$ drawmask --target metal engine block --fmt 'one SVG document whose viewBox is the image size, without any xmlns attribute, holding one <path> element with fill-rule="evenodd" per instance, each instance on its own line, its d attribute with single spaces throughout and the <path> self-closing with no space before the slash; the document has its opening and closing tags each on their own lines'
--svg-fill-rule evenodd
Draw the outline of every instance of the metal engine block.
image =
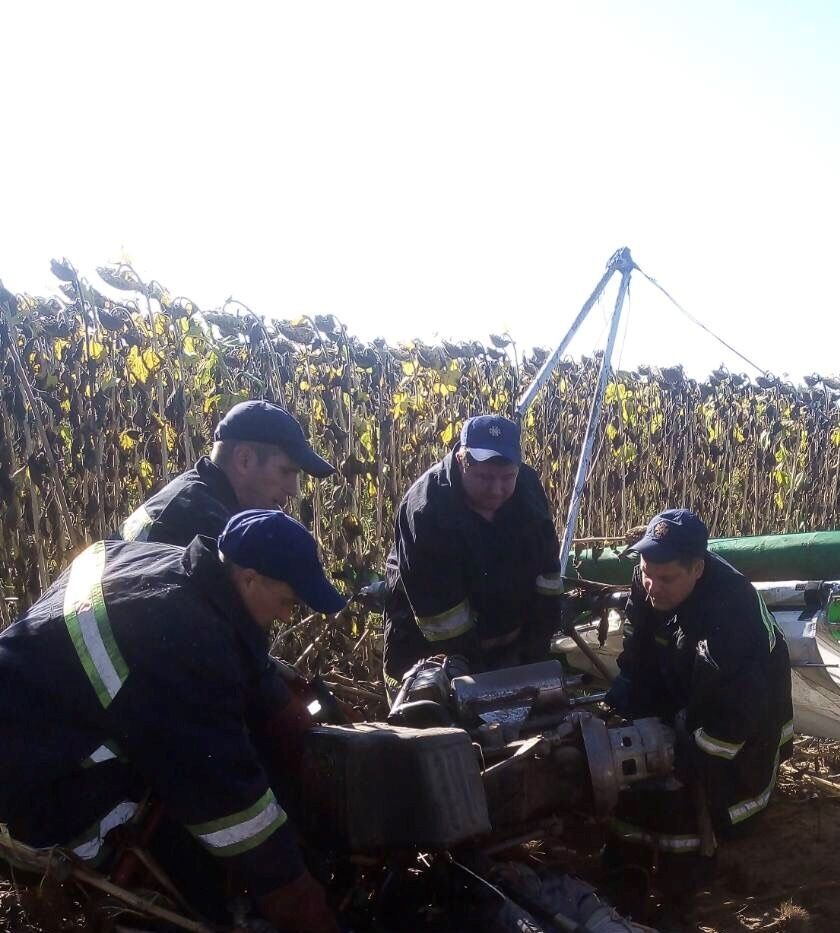
<svg viewBox="0 0 840 933">
<path fill-rule="evenodd" d="M 615 807 L 620 791 L 639 781 L 672 773 L 674 732 L 654 718 L 610 727 L 588 708 L 604 697 L 604 693 L 583 694 L 584 677 L 567 676 L 560 661 L 551 661 L 471 675 L 457 659 L 434 659 L 420 662 L 407 674 L 389 715 L 389 724 L 365 723 L 348 726 L 321 726 L 310 733 L 304 758 L 304 806 L 309 832 L 330 833 L 339 848 L 361 853 L 416 846 L 434 851 L 471 839 L 505 839 L 539 822 L 575 808 L 606 816 Z"/>
</svg>

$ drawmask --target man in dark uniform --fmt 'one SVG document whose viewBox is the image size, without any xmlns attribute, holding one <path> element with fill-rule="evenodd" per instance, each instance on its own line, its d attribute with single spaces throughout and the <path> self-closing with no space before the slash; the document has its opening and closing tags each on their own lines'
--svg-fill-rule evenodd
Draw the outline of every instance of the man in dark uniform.
<svg viewBox="0 0 840 933">
<path fill-rule="evenodd" d="M 384 668 L 388 687 L 397 688 L 403 675 L 418 659 L 438 654 L 464 654 L 474 672 L 547 657 L 551 635 L 559 625 L 559 597 L 562 590 L 558 542 L 549 504 L 536 472 L 521 462 L 519 425 L 498 415 L 482 415 L 465 421 L 457 447 L 410 486 L 400 505 L 395 523 L 395 543 L 387 561 Z"/>
<path fill-rule="evenodd" d="M 684 888 L 699 866 L 698 795 L 717 835 L 724 838 L 749 825 L 766 807 L 775 784 L 779 762 L 790 756 L 793 736 L 790 667 L 787 646 L 775 620 L 750 582 L 725 561 L 707 550 L 708 530 L 700 518 L 688 509 L 669 509 L 653 518 L 635 549 L 640 555 L 640 564 L 634 573 L 627 613 L 630 632 L 619 660 L 620 674 L 607 696 L 616 711 L 630 717 L 658 716 L 676 727 L 676 772 L 678 780 L 623 794 L 613 827 L 614 841 L 658 849 Z"/>
<path fill-rule="evenodd" d="M 265 917 L 280 929 L 332 933 L 338 929 L 319 885 L 305 869 L 291 825 L 275 793 L 278 782 L 272 770 L 291 756 L 283 736 L 284 698 L 267 650 L 267 631 L 274 619 L 286 620 L 298 600 L 323 613 L 336 613 L 346 602 L 325 578 L 313 537 L 298 522 L 278 510 L 252 510 L 233 517 L 217 540 L 197 537 L 186 549 L 160 544 L 114 541 L 100 542 L 83 551 L 21 620 L 0 635 L 0 819 L 14 838 L 37 847 L 62 845 L 84 860 L 104 857 L 107 832 L 131 819 L 148 788 L 162 801 L 167 815 L 250 890 Z M 255 707 L 279 712 L 273 718 L 251 716 Z M 274 755 L 262 756 L 256 748 L 271 749 L 274 735 Z M 265 734 L 256 734 L 252 721 L 264 723 Z"/>
<path fill-rule="evenodd" d="M 235 405 L 217 425 L 211 454 L 201 458 L 194 467 L 174 479 L 147 500 L 121 524 L 117 537 L 123 540 L 153 541 L 187 546 L 197 534 L 217 538 L 233 513 L 246 509 L 283 507 L 298 491 L 300 471 L 322 479 L 334 472 L 335 468 L 315 453 L 307 441 L 297 420 L 286 410 L 264 400 L 252 400 Z"/>
</svg>

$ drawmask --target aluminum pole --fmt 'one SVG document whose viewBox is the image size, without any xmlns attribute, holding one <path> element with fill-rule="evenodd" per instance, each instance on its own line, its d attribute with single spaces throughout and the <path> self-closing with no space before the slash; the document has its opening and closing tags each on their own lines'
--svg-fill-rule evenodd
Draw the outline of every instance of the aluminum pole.
<svg viewBox="0 0 840 933">
<path fill-rule="evenodd" d="M 566 522 L 560 554 L 560 563 L 561 573 L 565 573 L 583 492 L 590 465 L 607 381 L 611 367 L 611 361 L 619 323 L 634 264 L 626 247 L 616 255 L 613 269 L 620 269 L 622 275 L 607 342 L 592 403 L 587 429 L 580 457 Z"/>
<path fill-rule="evenodd" d="M 520 395 L 514 413 L 516 418 L 521 419 L 533 402 L 540 389 L 552 373 L 575 334 L 600 296 L 615 271 L 621 271 L 626 260 L 632 263 L 628 249 L 625 247 L 615 252 L 607 264 L 606 271 L 590 296 L 586 301 L 559 345 L 546 360 L 530 384 Z"/>
</svg>

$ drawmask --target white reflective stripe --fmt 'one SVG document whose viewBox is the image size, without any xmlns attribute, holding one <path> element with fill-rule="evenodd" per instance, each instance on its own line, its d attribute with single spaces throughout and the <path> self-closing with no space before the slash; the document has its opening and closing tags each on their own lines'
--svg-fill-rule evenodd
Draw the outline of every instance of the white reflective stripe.
<svg viewBox="0 0 840 933">
<path fill-rule="evenodd" d="M 146 541 L 153 521 L 144 505 L 141 505 L 123 522 L 120 528 L 120 533 L 123 540 L 128 541 Z"/>
<path fill-rule="evenodd" d="M 721 739 L 712 736 L 705 732 L 702 727 L 698 727 L 693 733 L 697 746 L 708 754 L 730 760 L 735 758 L 738 753 L 743 747 L 745 743 L 731 743 Z"/>
<path fill-rule="evenodd" d="M 138 806 L 136 802 L 123 801 L 101 819 L 93 829 L 91 837 L 72 849 L 73 853 L 83 860 L 89 860 L 95 858 L 101 850 L 106 836 L 109 831 L 129 821 L 135 813 Z"/>
<path fill-rule="evenodd" d="M 454 638 L 465 633 L 474 627 L 474 623 L 472 613 L 468 601 L 464 600 L 452 609 L 438 615 L 422 617 L 417 616 L 417 623 L 426 640 L 434 642 Z"/>
<path fill-rule="evenodd" d="M 244 842 L 256 836 L 274 821 L 284 816 L 284 812 L 273 797 L 260 812 L 246 821 L 208 833 L 198 835 L 199 839 L 205 844 L 212 848 L 224 848 Z"/>
<path fill-rule="evenodd" d="M 90 547 L 73 561 L 64 597 L 63 610 L 67 627 L 82 664 L 103 706 L 107 707 L 119 691 L 128 674 L 128 670 L 113 636 L 102 593 L 101 583 L 105 565 L 105 551 L 104 542 L 98 542 Z"/>
<path fill-rule="evenodd" d="M 700 848 L 701 842 L 699 836 L 688 834 L 677 835 L 656 833 L 647 831 L 639 827 L 615 820 L 611 823 L 611 830 L 626 841 L 644 843 L 655 847 L 663 851 L 682 852 L 696 851 Z"/>
<path fill-rule="evenodd" d="M 557 571 L 552 573 L 538 575 L 536 579 L 536 589 L 539 594 L 552 596 L 557 595 L 563 591 L 563 581 L 561 572 Z"/>
<path fill-rule="evenodd" d="M 93 607 L 89 605 L 76 608 L 76 616 L 83 639 L 91 659 L 111 699 L 115 697 L 121 686 L 122 682 L 110 658 L 98 628 Z"/>
<path fill-rule="evenodd" d="M 775 784 L 778 764 L 779 756 L 777 751 L 774 763 L 770 782 L 767 788 L 755 798 L 748 799 L 730 807 L 728 811 L 731 823 L 735 825 L 763 810 L 767 806 L 773 788 Z"/>
<path fill-rule="evenodd" d="M 117 753 L 107 746 L 103 745 L 93 751 L 89 757 L 92 762 L 96 763 L 100 763 L 117 757 Z"/>
<path fill-rule="evenodd" d="M 699 849 L 701 844 L 700 838 L 695 836 L 672 836 L 652 834 L 653 844 L 662 850 L 678 852 L 685 851 L 695 851 Z"/>
<path fill-rule="evenodd" d="M 783 725 L 781 732 L 780 743 L 778 744 L 782 745 L 793 739 L 794 733 L 794 728 L 793 719 Z"/>
</svg>

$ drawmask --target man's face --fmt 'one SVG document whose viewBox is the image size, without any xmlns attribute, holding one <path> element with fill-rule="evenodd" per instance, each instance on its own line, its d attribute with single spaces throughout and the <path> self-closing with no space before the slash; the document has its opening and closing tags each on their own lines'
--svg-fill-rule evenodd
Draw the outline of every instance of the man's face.
<svg viewBox="0 0 840 933">
<path fill-rule="evenodd" d="M 287 624 L 291 619 L 292 614 L 299 601 L 294 591 L 287 583 L 269 578 L 249 569 L 241 570 L 236 579 L 237 588 L 250 614 L 256 623 L 267 630 L 275 619 Z"/>
<path fill-rule="evenodd" d="M 298 495 L 300 490 L 299 483 L 301 467 L 279 448 L 260 463 L 255 453 L 246 461 L 237 495 L 239 502 L 243 509 L 265 509 L 282 508 L 288 505 L 289 501 Z"/>
<path fill-rule="evenodd" d="M 469 507 L 485 516 L 492 516 L 514 493 L 519 470 L 516 464 L 503 461 L 492 462 L 486 461 L 475 461 L 465 455 L 457 458 L 460 465 L 463 488 Z"/>
<path fill-rule="evenodd" d="M 648 562 L 642 555 L 640 564 L 642 585 L 653 608 L 658 611 L 667 612 L 673 611 L 689 597 L 702 574 L 705 566 L 703 558 L 694 560 L 687 566 L 676 560 L 663 563 Z"/>
</svg>

